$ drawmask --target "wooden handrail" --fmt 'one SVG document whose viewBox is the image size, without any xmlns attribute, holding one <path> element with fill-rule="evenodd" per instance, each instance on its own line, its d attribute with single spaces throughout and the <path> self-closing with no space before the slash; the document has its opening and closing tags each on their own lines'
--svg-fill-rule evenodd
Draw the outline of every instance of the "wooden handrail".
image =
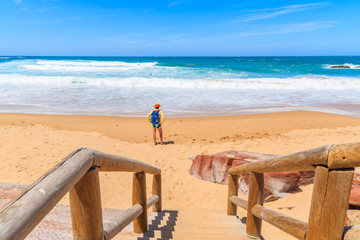
<svg viewBox="0 0 360 240">
<path fill-rule="evenodd" d="M 343 235 L 345 219 L 354 171 L 354 167 L 360 166 L 360 143 L 348 143 L 350 144 L 329 145 L 300 152 L 283 156 L 273 158 L 269 160 L 254 162 L 230 168 L 229 173 L 228 215 L 236 215 L 236 205 L 248 210 L 247 211 L 247 224 L 246 231 L 249 236 L 256 237 L 261 237 L 261 220 L 264 220 L 297 238 L 309 240 L 316 239 L 342 239 Z M 263 183 L 263 173 L 272 172 L 299 171 L 305 170 L 315 170 L 315 177 L 313 193 L 308 224 L 268 209 L 262 206 L 263 192 L 264 188 Z M 237 174 L 250 174 L 249 183 L 249 202 L 238 197 L 237 198 L 238 180 Z M 355 236 L 360 233 L 360 226 L 355 226 L 351 229 L 346 231 L 344 235 L 344 239 L 356 239 Z"/>
<path fill-rule="evenodd" d="M 104 236 L 106 240 L 108 239 L 112 239 L 114 237 L 129 224 L 143 212 L 143 209 L 141 205 L 137 204 L 130 208 L 125 211 L 126 212 L 111 222 L 104 224 Z"/>
<path fill-rule="evenodd" d="M 252 172 L 260 173 L 273 172 L 302 171 L 315 170 L 315 165 L 326 165 L 329 151 L 332 145 L 329 145 L 321 147 L 312 149 L 291 154 L 283 156 L 273 158 L 269 160 L 264 160 L 237 166 L 230 168 L 229 173 L 234 175 L 241 174 L 248 174 Z"/>
<path fill-rule="evenodd" d="M 99 167 L 99 171 L 113 171 L 136 172 L 142 172 L 142 171 L 149 174 L 160 174 L 161 170 L 160 169 L 143 162 L 128 158 L 104 153 L 92 150 L 92 152 L 94 155 L 94 166 L 98 166 Z"/>
<path fill-rule="evenodd" d="M 288 233 L 296 238 L 300 239 L 304 239 L 306 234 L 307 224 L 301 221 L 285 215 L 264 207 L 260 205 L 255 205 L 251 210 L 253 214 L 271 224 Z M 232 196 L 230 199 L 231 202 L 240 207 L 248 211 L 248 201 L 236 196 Z"/>
<path fill-rule="evenodd" d="M 149 208 L 155 204 L 155 203 L 159 201 L 159 197 L 158 195 L 155 195 L 151 196 L 151 197 L 147 199 L 147 208 Z"/>
<path fill-rule="evenodd" d="M 0 239 L 24 239 L 61 199 L 69 191 L 73 197 L 70 197 L 70 202 L 72 214 L 73 229 L 74 233 L 81 234 L 80 230 L 74 228 L 82 228 L 88 224 L 94 225 L 93 219 L 87 219 L 94 215 L 99 206 L 101 211 L 100 195 L 99 190 L 96 184 L 88 191 L 81 186 L 98 180 L 97 171 L 122 171 L 138 173 L 140 172 L 153 174 L 157 181 L 162 178 L 160 176 L 161 170 L 153 166 L 139 161 L 124 157 L 112 155 L 85 148 L 81 148 L 76 150 L 31 185 L 16 198 L 9 202 L 4 208 L 0 210 Z M 155 188 L 157 199 L 151 198 L 151 203 L 161 203 L 161 182 Z M 90 195 L 90 202 L 78 201 L 81 198 L 87 199 Z M 84 217 L 80 219 L 76 219 L 76 214 L 81 214 L 88 217 Z M 99 223 L 94 228 L 102 227 L 102 218 Z M 90 173 L 90 169 L 96 169 L 96 172 Z M 87 205 L 94 203 L 97 207 Z M 103 238 L 102 232 L 98 237 Z M 96 228 L 93 232 L 99 232 Z M 136 213 L 139 212 L 135 206 Z M 136 214 L 129 214 L 132 216 L 138 215 Z M 146 212 L 146 208 L 141 212 Z M 80 182 L 81 178 L 84 183 Z M 94 198 L 94 195 L 99 196 Z M 116 232 L 114 230 L 109 232 Z M 153 208 L 153 211 L 157 210 Z"/>
<path fill-rule="evenodd" d="M 287 155 L 273 158 L 269 160 L 264 160 L 237 166 L 230 168 L 229 173 L 234 175 L 239 174 L 248 174 L 252 172 L 260 173 L 273 172 L 302 171 L 315 170 L 315 167 L 319 165 L 328 166 L 329 169 L 342 169 L 347 168 L 360 167 L 360 143 L 347 143 L 349 144 L 332 145 L 328 145 Z"/>
<path fill-rule="evenodd" d="M 329 169 L 343 169 L 347 168 L 360 167 L 360 143 L 350 143 L 346 144 L 334 145 L 330 150 L 330 151 L 327 164 Z"/>
<path fill-rule="evenodd" d="M 135 204 L 135 205 L 128 209 L 120 216 L 111 222 L 104 224 L 104 233 L 105 239 L 111 239 L 114 237 L 129 224 L 136 218 L 140 216 L 143 212 L 143 207 L 139 204 Z M 155 204 L 160 199 L 158 195 L 154 195 L 147 199 L 147 208 L 149 208 Z"/>
</svg>

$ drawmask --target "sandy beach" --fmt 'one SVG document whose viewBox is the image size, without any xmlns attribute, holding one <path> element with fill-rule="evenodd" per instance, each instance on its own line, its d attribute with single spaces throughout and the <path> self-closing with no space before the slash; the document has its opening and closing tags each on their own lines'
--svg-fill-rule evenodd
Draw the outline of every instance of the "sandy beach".
<svg viewBox="0 0 360 240">
<path fill-rule="evenodd" d="M 227 186 L 202 181 L 187 174 L 192 162 L 188 158 L 199 154 L 214 153 L 229 150 L 247 150 L 262 153 L 282 155 L 329 144 L 334 144 L 360 141 L 360 119 L 352 117 L 316 112 L 297 111 L 291 112 L 234 116 L 210 117 L 166 118 L 163 127 L 165 145 L 153 146 L 151 128 L 145 117 L 141 118 L 94 116 L 42 115 L 18 114 L 0 114 L 0 159 L 0 182 L 30 184 L 74 150 L 81 147 L 88 147 L 104 152 L 124 156 L 146 162 L 162 169 L 163 177 L 163 208 L 172 210 L 187 209 L 209 209 L 226 211 Z M 131 192 L 132 174 L 120 172 L 116 173 L 101 173 L 102 207 L 121 208 L 131 207 Z M 287 194 L 285 198 L 265 204 L 269 207 L 307 222 L 312 190 L 312 185 L 303 187 L 301 193 Z M 278 233 L 279 239 L 291 239 L 288 235 L 264 223 L 263 235 Z M 69 204 L 67 195 L 60 203 Z M 246 215 L 243 211 L 239 211 L 239 217 Z M 151 177 L 147 182 L 150 191 Z"/>
</svg>

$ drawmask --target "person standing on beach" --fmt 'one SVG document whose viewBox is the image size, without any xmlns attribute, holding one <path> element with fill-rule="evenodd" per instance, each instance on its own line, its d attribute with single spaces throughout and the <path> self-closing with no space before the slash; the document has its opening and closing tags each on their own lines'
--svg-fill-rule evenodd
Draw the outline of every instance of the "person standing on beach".
<svg viewBox="0 0 360 240">
<path fill-rule="evenodd" d="M 157 128 L 160 136 L 161 145 L 162 144 L 163 146 L 163 138 L 162 125 L 164 121 L 164 116 L 161 110 L 159 109 L 161 105 L 157 103 L 154 106 L 155 109 L 150 112 L 147 117 L 148 121 L 152 124 L 153 130 L 153 136 L 154 144 L 157 145 L 156 138 L 156 130 Z"/>
</svg>

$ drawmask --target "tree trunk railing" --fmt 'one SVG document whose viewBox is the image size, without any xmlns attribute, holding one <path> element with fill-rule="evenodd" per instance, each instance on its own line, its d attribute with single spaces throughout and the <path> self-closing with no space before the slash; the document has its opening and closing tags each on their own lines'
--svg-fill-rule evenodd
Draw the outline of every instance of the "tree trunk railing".
<svg viewBox="0 0 360 240">
<path fill-rule="evenodd" d="M 61 162 L 31 185 L 16 198 L 8 203 L 0 212 L 0 239 L 12 240 L 24 239 L 69 191 L 72 227 L 74 239 L 81 239 L 108 240 L 114 237 L 129 224 L 134 220 L 134 232 L 141 233 L 146 232 L 148 227 L 147 218 L 147 209 L 152 206 L 152 212 L 158 212 L 162 210 L 161 201 L 161 170 L 148 164 L 135 160 L 124 157 L 112 155 L 85 148 L 81 148 L 73 152 Z M 133 206 L 128 209 L 120 216 L 111 222 L 103 224 L 100 192 L 99 175 L 99 171 L 113 171 L 134 172 L 133 177 L 133 185 L 132 202 Z M 153 174 L 152 192 L 153 196 L 146 198 L 146 173 Z"/>
<path fill-rule="evenodd" d="M 323 239 L 329 240 L 350 239 L 360 239 L 360 226 L 344 227 L 345 220 L 354 172 L 354 167 L 360 167 L 360 143 L 350 143 L 352 144 L 329 145 L 267 160 L 250 163 L 230 168 L 229 173 L 228 202 L 227 215 L 237 215 L 237 206 L 247 210 L 246 227 L 246 235 L 251 238 L 261 238 L 262 219 L 298 239 L 314 240 Z M 310 170 L 315 170 L 315 177 L 308 224 L 293 218 L 277 212 L 273 210 L 263 207 L 264 197 L 264 178 L 263 173 L 274 172 L 297 171 L 307 171 Z M 248 201 L 238 197 L 238 174 L 249 174 L 249 188 Z"/>
</svg>

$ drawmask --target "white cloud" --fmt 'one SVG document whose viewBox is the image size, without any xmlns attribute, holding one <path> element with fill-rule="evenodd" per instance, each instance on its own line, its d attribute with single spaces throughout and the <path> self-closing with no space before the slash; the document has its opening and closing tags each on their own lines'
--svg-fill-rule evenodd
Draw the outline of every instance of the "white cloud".
<svg viewBox="0 0 360 240">
<path fill-rule="evenodd" d="M 13 1 L 17 4 L 19 4 L 23 1 L 21 0 L 15 0 Z"/>
<path fill-rule="evenodd" d="M 181 3 L 180 1 L 176 1 L 171 3 L 167 6 L 170 7 L 177 5 Z"/>
<path fill-rule="evenodd" d="M 336 22 L 304 22 L 306 23 L 302 23 L 294 24 L 284 25 L 280 28 L 272 30 L 253 32 L 248 32 L 240 33 L 229 36 L 231 38 L 240 38 L 256 36 L 273 35 L 284 34 L 302 32 L 314 30 L 321 29 L 331 28 L 336 26 Z"/>
<path fill-rule="evenodd" d="M 234 21 L 235 22 L 249 22 L 259 20 L 267 19 L 277 17 L 277 16 L 291 13 L 296 12 L 304 11 L 322 7 L 326 6 L 330 4 L 330 2 L 320 2 L 316 3 L 302 4 L 289 5 L 277 8 L 259 9 L 254 11 L 259 13 L 257 13 L 249 15 L 241 19 Z"/>
<path fill-rule="evenodd" d="M 169 37 L 164 37 L 162 40 L 176 39 L 181 38 L 187 35 L 185 34 L 176 34 L 178 35 L 167 36 Z"/>
</svg>

